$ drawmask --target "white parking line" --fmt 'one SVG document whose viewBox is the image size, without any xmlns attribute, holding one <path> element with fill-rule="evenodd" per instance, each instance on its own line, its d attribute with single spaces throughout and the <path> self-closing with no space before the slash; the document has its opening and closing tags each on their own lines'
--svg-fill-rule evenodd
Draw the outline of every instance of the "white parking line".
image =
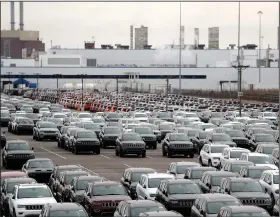
<svg viewBox="0 0 280 217">
<path fill-rule="evenodd" d="M 42 147 L 39 147 L 42 149 L 46 151 L 59 157 L 63 159 L 67 159 L 67 158 L 60 155 L 56 153 Z M 35 153 L 36 153 L 36 152 L 35 151 Z"/>
<path fill-rule="evenodd" d="M 153 159 L 153 158 L 149 156 L 145 156 L 148 157 L 146 158 Z"/>
<path fill-rule="evenodd" d="M 87 171 L 93 174 L 93 175 L 100 176 L 98 173 L 94 172 L 91 170 L 79 164 L 78 165 L 78 166 Z M 103 176 L 100 177 L 104 177 L 105 181 L 109 181 L 110 180 Z"/>
<path fill-rule="evenodd" d="M 127 164 L 123 164 L 126 166 L 130 168 L 131 168 L 131 166 Z"/>
<path fill-rule="evenodd" d="M 110 157 L 103 155 L 99 155 L 102 157 L 109 159 L 112 159 Z"/>
</svg>

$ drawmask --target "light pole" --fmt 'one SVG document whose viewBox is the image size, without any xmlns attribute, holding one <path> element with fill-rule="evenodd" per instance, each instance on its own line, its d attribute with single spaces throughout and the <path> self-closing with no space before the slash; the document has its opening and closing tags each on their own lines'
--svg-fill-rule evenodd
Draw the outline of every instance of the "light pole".
<svg viewBox="0 0 280 217">
<path fill-rule="evenodd" d="M 39 90 L 38 89 L 39 85 L 38 81 L 39 83 L 39 75 L 42 73 L 34 73 L 37 77 L 36 78 L 37 82 L 36 80 L 37 85 L 36 83 L 37 89 L 36 87 L 37 93 L 38 95 Z"/>
<path fill-rule="evenodd" d="M 180 1 L 179 18 L 180 16 L 179 21 L 180 28 L 179 43 L 179 93 L 180 95 L 182 90 L 181 85 L 181 73 L 182 67 L 181 69 L 182 53 L 182 29 L 181 22 L 182 24 L 181 20 L 182 22 L 181 11 L 181 3 Z"/>
<path fill-rule="evenodd" d="M 10 91 L 11 77 L 12 72 L 7 72 L 7 73 L 9 76 L 9 95 L 11 95 Z"/>
<path fill-rule="evenodd" d="M 23 86 L 24 82 L 23 81 L 23 77 L 25 73 L 23 72 L 18 73 L 21 75 L 21 89 L 23 92 Z"/>
<path fill-rule="evenodd" d="M 261 45 L 262 36 L 261 27 L 261 18 L 263 13 L 262 11 L 258 11 L 257 13 L 259 16 L 259 54 L 258 52 L 259 60 L 259 84 L 261 81 L 261 48 L 262 50 Z"/>
</svg>

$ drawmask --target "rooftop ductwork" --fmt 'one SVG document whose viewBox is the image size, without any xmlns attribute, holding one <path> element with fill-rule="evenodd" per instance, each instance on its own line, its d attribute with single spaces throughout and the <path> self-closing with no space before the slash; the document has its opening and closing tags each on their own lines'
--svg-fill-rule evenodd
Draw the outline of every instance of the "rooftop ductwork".
<svg viewBox="0 0 280 217">
<path fill-rule="evenodd" d="M 24 13 L 23 10 L 24 12 L 23 3 L 21 0 L 19 10 L 20 15 L 19 26 L 20 30 L 24 30 L 24 22 L 23 21 L 24 17 Z"/>
</svg>

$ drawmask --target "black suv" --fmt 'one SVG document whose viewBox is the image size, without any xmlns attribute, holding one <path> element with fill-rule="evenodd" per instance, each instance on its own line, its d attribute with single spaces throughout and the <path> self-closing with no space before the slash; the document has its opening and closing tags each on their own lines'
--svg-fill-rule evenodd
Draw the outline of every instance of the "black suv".
<svg viewBox="0 0 280 217">
<path fill-rule="evenodd" d="M 198 185 L 193 182 L 189 180 L 179 179 L 175 180 L 163 180 L 160 184 L 156 192 L 155 199 L 157 201 L 161 203 L 165 206 L 167 210 L 174 210 L 184 215 L 188 215 L 189 214 L 194 201 L 199 196 L 203 193 Z"/>
<path fill-rule="evenodd" d="M 218 194 L 214 193 L 216 194 L 204 194 L 199 196 L 195 201 L 191 209 L 191 216 L 194 217 L 210 217 L 217 216 L 220 211 L 221 207 L 232 206 L 242 206 L 242 205 L 238 199 L 230 195 L 222 194 Z"/>
<path fill-rule="evenodd" d="M 26 163 L 27 160 L 36 158 L 35 157 L 34 151 L 33 153 L 34 148 L 29 146 L 28 142 L 23 140 L 10 140 L 8 141 L 7 141 L 6 145 L 2 153 L 2 159 L 3 165 L 7 168 L 9 168 L 10 164 L 13 163 L 17 165 L 20 164 L 21 166 Z"/>
<path fill-rule="evenodd" d="M 235 142 L 237 145 L 237 147 L 246 148 L 248 149 L 249 147 L 249 141 L 246 137 L 243 131 L 241 130 L 227 130 L 226 133 L 227 134 L 232 138 L 233 142 Z"/>
<path fill-rule="evenodd" d="M 82 130 L 77 131 L 74 136 L 73 143 L 72 153 L 77 154 L 81 151 L 92 151 L 93 153 L 100 154 L 100 144 L 99 139 L 98 139 L 96 134 L 93 132 L 89 130 L 85 130 L 81 129 Z"/>
<path fill-rule="evenodd" d="M 54 168 L 54 164 L 53 163 L 50 159 L 46 158 L 37 158 L 29 160 L 23 165 L 22 170 L 22 171 L 26 173 L 30 178 L 34 178 L 37 182 L 44 183 L 48 183 Z"/>
<path fill-rule="evenodd" d="M 241 178 L 232 177 L 228 178 L 224 178 L 221 183 L 220 188 L 220 192 L 224 194 L 228 194 L 233 196 L 239 199 L 245 205 L 253 205 L 261 207 L 268 210 L 270 209 L 271 211 L 273 204 L 272 206 L 272 201 L 270 195 L 266 193 L 259 182 L 253 179 L 249 178 Z"/>
<path fill-rule="evenodd" d="M 67 126 L 63 126 L 59 131 L 58 138 L 58 144 L 57 142 L 58 147 L 63 148 L 65 147 L 65 138 L 67 134 L 67 130 L 71 127 Z"/>
<path fill-rule="evenodd" d="M 115 154 L 117 156 L 124 157 L 125 154 L 137 154 L 138 156 L 142 156 L 144 159 L 146 156 L 146 145 L 145 143 L 139 134 L 135 133 L 123 133 L 121 134 L 120 134 L 116 141 L 116 145 Z"/>
<path fill-rule="evenodd" d="M 7 140 L 5 134 L 5 132 L 1 132 L 1 148 L 4 148 L 6 144 Z"/>
<path fill-rule="evenodd" d="M 182 133 L 169 133 L 167 134 L 166 134 L 165 138 L 162 144 L 162 155 L 165 156 L 171 157 L 176 154 L 182 154 L 186 157 L 188 156 L 192 158 L 193 158 L 196 151 L 196 149 L 193 144 L 189 139 L 186 134 Z"/>
<path fill-rule="evenodd" d="M 157 149 L 157 139 L 155 134 L 154 136 L 154 132 L 150 129 L 152 128 L 146 127 L 134 127 L 132 130 L 132 132 L 138 133 L 142 138 L 143 140 L 149 148 L 152 147 L 153 149 Z"/>
<path fill-rule="evenodd" d="M 139 182 L 143 173 L 144 174 L 156 173 L 156 171 L 154 169 L 150 168 L 127 168 L 124 173 L 120 180 L 121 184 L 125 187 L 129 195 L 132 199 L 136 199 L 137 198 L 136 191 L 136 187 Z"/>
<path fill-rule="evenodd" d="M 114 146 L 116 145 L 116 141 L 118 137 L 118 136 L 121 132 L 121 129 L 117 127 L 111 126 L 109 127 L 103 127 L 99 135 L 101 146 L 102 148 L 106 148 L 108 146 Z"/>
<path fill-rule="evenodd" d="M 21 118 L 17 118 L 15 121 L 14 131 L 13 132 L 19 135 L 23 132 L 29 132 L 27 133 L 32 134 L 33 132 L 34 123 L 33 120 L 25 117 L 19 117 Z"/>
</svg>

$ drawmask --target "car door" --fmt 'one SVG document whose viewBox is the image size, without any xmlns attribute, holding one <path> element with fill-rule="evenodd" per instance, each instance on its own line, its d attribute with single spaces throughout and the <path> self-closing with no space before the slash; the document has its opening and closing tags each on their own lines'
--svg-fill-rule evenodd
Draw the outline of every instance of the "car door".
<svg viewBox="0 0 280 217">
<path fill-rule="evenodd" d="M 271 174 L 267 173 L 264 179 L 265 185 L 264 183 L 264 188 L 265 192 L 267 192 L 269 194 L 273 193 L 271 192 L 271 188 L 272 180 Z"/>
<path fill-rule="evenodd" d="M 143 192 L 142 190 L 143 195 L 143 199 L 145 199 L 149 197 L 149 193 L 147 192 L 148 186 L 148 177 L 144 176 L 143 183 L 142 184 L 142 188 Z"/>
<path fill-rule="evenodd" d="M 143 198 L 144 193 L 143 192 L 143 186 L 144 176 L 142 176 L 138 184 L 137 185 L 136 189 L 137 197 L 137 198 L 142 200 Z"/>
<path fill-rule="evenodd" d="M 207 165 L 208 163 L 210 150 L 210 146 L 207 144 L 203 147 L 202 154 L 202 161 L 204 165 Z"/>
<path fill-rule="evenodd" d="M 170 163 L 168 169 L 166 173 L 170 174 L 170 172 L 172 168 L 172 167 L 174 164 L 175 163 Z"/>
<path fill-rule="evenodd" d="M 11 213 L 13 213 L 14 207 L 14 201 L 15 199 L 13 198 L 16 198 L 16 189 L 17 191 L 16 187 L 14 187 L 12 192 L 12 196 L 10 197 L 9 198 L 9 203 L 8 201 L 9 207 L 10 214 Z"/>
<path fill-rule="evenodd" d="M 199 183 L 201 188 L 204 193 L 207 193 L 209 188 L 206 186 L 207 180 L 209 175 L 208 174 L 204 174 L 202 177 L 200 182 Z"/>
<path fill-rule="evenodd" d="M 157 201 L 161 203 L 162 199 L 162 189 L 163 183 L 162 181 L 158 188 L 156 192 L 155 199 Z"/>
</svg>

